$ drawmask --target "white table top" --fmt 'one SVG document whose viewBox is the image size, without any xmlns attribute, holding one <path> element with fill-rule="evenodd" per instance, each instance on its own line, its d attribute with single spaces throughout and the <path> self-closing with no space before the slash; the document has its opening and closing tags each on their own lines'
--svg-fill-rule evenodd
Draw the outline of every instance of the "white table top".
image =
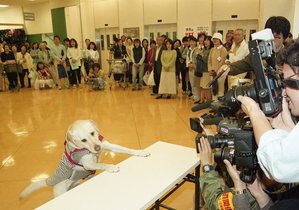
<svg viewBox="0 0 299 210">
<path fill-rule="evenodd" d="M 159 141 L 145 149 L 152 154 L 147 158 L 133 156 L 118 164 L 121 170 L 117 173 L 112 173 L 104 172 L 100 174 L 71 190 L 36 209 L 40 210 L 65 210 L 67 209 L 78 210 L 134 210 L 145 209 L 150 206 L 177 183 L 181 181 L 186 175 L 190 173 L 200 164 L 195 149 Z"/>
</svg>

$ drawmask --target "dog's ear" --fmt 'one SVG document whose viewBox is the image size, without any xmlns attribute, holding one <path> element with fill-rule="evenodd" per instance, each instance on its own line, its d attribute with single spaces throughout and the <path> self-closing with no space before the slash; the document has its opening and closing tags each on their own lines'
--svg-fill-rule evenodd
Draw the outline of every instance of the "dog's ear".
<svg viewBox="0 0 299 210">
<path fill-rule="evenodd" d="M 99 129 L 97 123 L 95 121 L 91 120 L 89 120 L 90 123 L 97 132 L 99 133 Z"/>
<path fill-rule="evenodd" d="M 66 133 L 66 140 L 69 144 L 70 145 L 75 148 L 76 148 L 76 145 L 75 138 L 72 131 L 73 125 L 69 126 L 69 127 Z"/>
</svg>

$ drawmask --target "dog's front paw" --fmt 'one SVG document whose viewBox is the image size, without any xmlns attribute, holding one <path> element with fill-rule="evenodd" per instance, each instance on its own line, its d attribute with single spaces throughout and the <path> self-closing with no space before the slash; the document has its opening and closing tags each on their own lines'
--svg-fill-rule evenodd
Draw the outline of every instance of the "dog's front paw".
<svg viewBox="0 0 299 210">
<path fill-rule="evenodd" d="M 135 156 L 144 157 L 150 156 L 150 153 L 148 151 L 142 150 L 137 150 L 134 154 Z"/>
<path fill-rule="evenodd" d="M 114 165 L 110 164 L 112 165 L 107 165 L 105 169 L 105 171 L 112 173 L 120 172 L 118 171 L 120 170 L 118 166 Z"/>
</svg>

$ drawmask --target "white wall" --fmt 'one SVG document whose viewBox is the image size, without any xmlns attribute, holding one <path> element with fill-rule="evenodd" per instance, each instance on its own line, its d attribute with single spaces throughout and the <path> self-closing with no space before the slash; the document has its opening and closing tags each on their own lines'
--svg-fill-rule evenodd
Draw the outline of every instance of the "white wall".
<svg viewBox="0 0 299 210">
<path fill-rule="evenodd" d="M 119 16 L 118 7 L 118 0 L 107 0 L 105 1 L 94 1 L 94 14 L 95 28 L 104 28 L 106 27 L 105 24 L 108 24 L 107 28 L 108 27 L 118 27 L 119 25 L 119 19 L 118 14 Z"/>
<path fill-rule="evenodd" d="M 139 31 L 141 36 L 140 38 L 143 38 L 144 31 L 143 18 L 144 14 L 143 13 L 143 1 L 141 0 L 119 0 L 119 20 L 120 34 L 123 34 L 123 28 L 138 27 L 139 27 Z M 134 5 L 134 9 L 132 9 L 132 5 Z"/>
<path fill-rule="evenodd" d="M 51 16 L 50 3 L 46 2 L 47 3 L 43 3 L 29 6 L 28 7 L 24 7 L 23 10 L 25 12 L 30 12 L 35 14 L 35 21 L 25 21 L 25 29 L 27 34 L 40 34 L 53 33 L 52 21 Z"/>
<path fill-rule="evenodd" d="M 241 20 L 258 19 L 259 17 L 259 0 L 213 0 L 212 5 L 213 5 L 212 12 L 212 17 L 213 21 L 234 20 Z M 232 20 L 231 15 L 238 15 L 238 18 L 233 18 Z M 270 0 L 272 3 L 277 0 Z"/>
<path fill-rule="evenodd" d="M 182 38 L 185 34 L 184 35 L 185 29 L 186 27 L 193 26 L 197 27 L 198 26 L 207 26 L 209 29 L 208 33 L 211 33 L 212 22 L 211 17 L 212 9 L 211 0 L 178 0 L 178 7 L 177 26 L 178 38 Z"/>
<path fill-rule="evenodd" d="M 293 24 L 295 7 L 294 9 L 294 0 L 260 0 L 260 12 L 259 25 L 259 29 L 263 29 L 265 24 L 265 23 L 269 17 L 274 16 L 283 16 L 287 18 L 291 23 L 292 26 Z M 297 13 L 299 12 L 298 10 Z"/>
<path fill-rule="evenodd" d="M 0 8 L 0 23 L 1 25 L 12 24 L 24 24 L 22 8 L 20 7 L 9 7 L 5 8 Z"/>
<path fill-rule="evenodd" d="M 65 16 L 67 31 L 67 37 L 76 39 L 81 49 L 83 45 L 82 37 L 81 24 L 81 20 L 80 15 L 79 6 L 73 6 L 69 7 L 65 7 Z"/>
<path fill-rule="evenodd" d="M 94 8 L 94 2 L 89 0 L 81 0 L 80 3 L 80 7 L 82 26 L 82 30 L 83 40 L 85 40 L 87 38 L 91 40 L 95 40 L 96 37 L 95 32 L 95 27 Z"/>
<path fill-rule="evenodd" d="M 49 0 L 50 4 L 50 9 L 56 8 L 67 7 L 79 5 L 80 0 Z"/>
<path fill-rule="evenodd" d="M 293 37 L 295 38 L 299 37 L 299 0 L 295 0 L 294 5 L 294 14 L 292 24 L 293 25 L 292 30 Z"/>
<path fill-rule="evenodd" d="M 143 0 L 144 4 L 144 25 L 156 24 L 160 24 L 156 21 L 160 19 L 162 20 L 161 24 L 174 23 L 178 22 L 177 21 L 177 0 Z M 135 10 L 132 10 L 133 15 Z"/>
</svg>

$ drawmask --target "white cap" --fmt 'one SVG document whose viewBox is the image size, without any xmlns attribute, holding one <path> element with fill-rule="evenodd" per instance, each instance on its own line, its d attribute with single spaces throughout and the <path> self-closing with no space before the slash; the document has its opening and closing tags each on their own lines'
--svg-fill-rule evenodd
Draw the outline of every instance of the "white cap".
<svg viewBox="0 0 299 210">
<path fill-rule="evenodd" d="M 216 38 L 220 40 L 222 43 L 222 34 L 217 32 L 213 34 L 212 39 Z"/>
</svg>

